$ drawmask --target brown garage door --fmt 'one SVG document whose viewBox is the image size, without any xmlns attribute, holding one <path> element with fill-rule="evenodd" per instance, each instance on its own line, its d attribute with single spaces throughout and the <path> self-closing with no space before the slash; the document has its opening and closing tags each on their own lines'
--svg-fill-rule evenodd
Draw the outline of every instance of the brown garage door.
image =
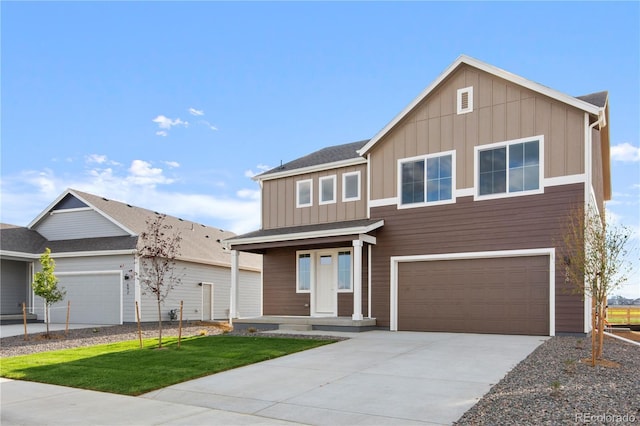
<svg viewBox="0 0 640 426">
<path fill-rule="evenodd" d="M 549 256 L 532 256 L 526 257 L 410 262 L 401 262 L 398 266 L 398 330 L 543 335 L 549 335 Z"/>
</svg>

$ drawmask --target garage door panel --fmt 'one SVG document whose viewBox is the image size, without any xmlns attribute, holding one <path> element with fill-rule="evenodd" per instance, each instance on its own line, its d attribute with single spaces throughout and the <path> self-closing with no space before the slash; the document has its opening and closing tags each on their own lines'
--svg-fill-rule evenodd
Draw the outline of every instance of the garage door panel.
<svg viewBox="0 0 640 426">
<path fill-rule="evenodd" d="M 66 319 L 66 311 L 67 303 L 70 302 L 70 312 L 69 319 L 70 323 L 93 324 L 121 324 L 121 307 L 120 274 L 97 274 L 59 275 L 59 285 L 67 292 L 63 301 L 53 305 L 50 316 L 52 323 L 64 323 Z"/>
<path fill-rule="evenodd" d="M 506 258 L 446 260 L 398 263 L 398 330 L 435 331 L 548 335 L 549 328 L 549 256 L 527 256 Z"/>
</svg>

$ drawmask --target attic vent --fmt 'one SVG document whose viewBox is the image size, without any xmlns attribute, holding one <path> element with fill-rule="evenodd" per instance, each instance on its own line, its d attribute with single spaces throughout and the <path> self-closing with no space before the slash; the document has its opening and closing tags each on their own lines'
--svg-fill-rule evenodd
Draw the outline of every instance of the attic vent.
<svg viewBox="0 0 640 426">
<path fill-rule="evenodd" d="M 473 87 L 471 86 L 461 89 L 457 89 L 457 114 L 461 114 L 468 113 L 473 111 Z"/>
</svg>

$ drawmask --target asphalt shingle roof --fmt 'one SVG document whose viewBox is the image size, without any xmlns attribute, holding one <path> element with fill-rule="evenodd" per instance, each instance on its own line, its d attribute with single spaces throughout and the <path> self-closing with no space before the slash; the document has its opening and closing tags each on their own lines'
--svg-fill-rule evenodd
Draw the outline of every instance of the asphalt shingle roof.
<svg viewBox="0 0 640 426">
<path fill-rule="evenodd" d="M 603 91 L 580 96 L 577 96 L 576 98 L 601 108 L 605 106 L 608 95 L 608 91 Z"/>
<path fill-rule="evenodd" d="M 263 177 L 271 174 L 294 170 L 318 165 L 331 163 L 360 157 L 357 151 L 366 144 L 368 140 L 361 141 L 338 145 L 327 147 L 274 168 L 259 175 L 258 177 Z"/>
</svg>

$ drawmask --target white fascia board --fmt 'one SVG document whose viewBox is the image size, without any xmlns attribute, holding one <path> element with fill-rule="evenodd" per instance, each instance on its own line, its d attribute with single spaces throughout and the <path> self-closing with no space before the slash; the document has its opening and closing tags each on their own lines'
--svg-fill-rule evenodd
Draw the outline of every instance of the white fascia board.
<svg viewBox="0 0 640 426">
<path fill-rule="evenodd" d="M 294 233 L 290 234 L 258 237 L 235 240 L 231 242 L 225 239 L 225 244 L 230 245 L 253 244 L 306 239 L 311 238 L 317 238 L 338 236 L 360 234 L 365 234 L 381 227 L 384 225 L 384 220 L 380 220 L 368 226 L 353 227 L 340 229 L 339 230 L 333 229 L 318 231 L 313 231 Z"/>
<path fill-rule="evenodd" d="M 30 253 L 20 252 L 4 250 L 0 250 L 0 258 L 7 258 L 11 257 L 15 258 L 32 259 L 38 259 L 40 256 L 40 254 L 36 254 Z"/>
<path fill-rule="evenodd" d="M 51 255 L 52 258 L 64 258 L 85 257 L 102 256 L 125 255 L 135 254 L 137 250 L 133 249 L 124 249 L 122 250 L 114 250 L 92 251 L 87 251 L 65 252 L 52 252 Z"/>
<path fill-rule="evenodd" d="M 107 214 L 83 198 L 72 190 L 68 190 L 68 192 L 89 206 L 95 211 L 114 224 L 119 227 L 126 232 L 131 236 L 137 236 L 138 234 L 130 229 Z"/>
<path fill-rule="evenodd" d="M 335 162 L 316 165 L 307 167 L 284 171 L 282 172 L 271 173 L 263 177 L 260 175 L 256 176 L 252 179 L 259 182 L 280 178 L 293 176 L 328 170 L 367 163 L 366 159 L 358 157 Z"/>
<path fill-rule="evenodd" d="M 407 106 L 397 115 L 381 130 L 362 148 L 357 152 L 361 155 L 364 155 L 387 133 L 397 124 L 456 69 L 462 64 L 466 64 L 506 80 L 562 102 L 594 115 L 598 116 L 600 108 L 596 106 L 576 98 L 539 84 L 504 70 L 465 55 L 461 55 Z"/>
</svg>

